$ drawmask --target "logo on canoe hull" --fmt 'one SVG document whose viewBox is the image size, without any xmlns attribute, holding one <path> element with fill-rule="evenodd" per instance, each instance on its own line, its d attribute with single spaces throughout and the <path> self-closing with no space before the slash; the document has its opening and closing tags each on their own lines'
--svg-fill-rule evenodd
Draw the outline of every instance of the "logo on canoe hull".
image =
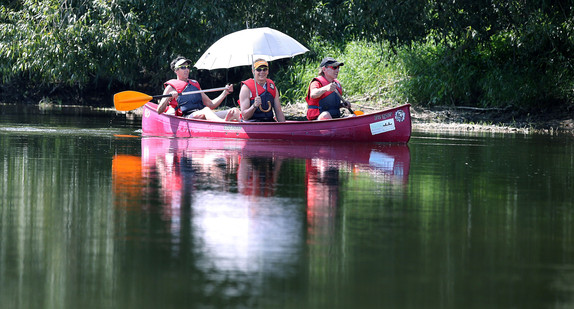
<svg viewBox="0 0 574 309">
<path fill-rule="evenodd" d="M 405 112 L 402 110 L 397 110 L 395 114 L 395 120 L 398 122 L 403 122 L 405 119 Z"/>
<path fill-rule="evenodd" d="M 238 126 L 228 125 L 224 125 L 223 130 L 228 131 L 241 131 L 242 129 L 242 127 Z"/>
</svg>

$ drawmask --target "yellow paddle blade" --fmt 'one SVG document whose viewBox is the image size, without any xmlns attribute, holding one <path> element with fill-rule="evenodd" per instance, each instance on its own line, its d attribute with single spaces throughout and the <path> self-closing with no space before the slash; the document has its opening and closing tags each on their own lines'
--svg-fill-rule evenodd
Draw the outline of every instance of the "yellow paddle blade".
<svg viewBox="0 0 574 309">
<path fill-rule="evenodd" d="M 114 103 L 116 110 L 121 111 L 128 111 L 136 109 L 144 105 L 148 102 L 153 99 L 153 97 L 143 93 L 135 91 L 125 91 L 114 94 Z"/>
</svg>

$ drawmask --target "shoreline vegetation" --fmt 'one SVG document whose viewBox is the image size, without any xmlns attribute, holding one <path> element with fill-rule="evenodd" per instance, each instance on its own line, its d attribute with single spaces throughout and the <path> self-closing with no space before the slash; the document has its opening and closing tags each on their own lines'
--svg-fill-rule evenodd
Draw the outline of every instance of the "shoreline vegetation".
<svg viewBox="0 0 574 309">
<path fill-rule="evenodd" d="M 413 130 L 435 132 L 481 132 L 504 133 L 559 135 L 565 135 L 574 136 L 574 117 L 565 117 L 562 113 L 554 114 L 535 115 L 514 113 L 510 111 L 499 109 L 482 109 L 459 107 L 440 107 L 426 108 L 411 105 L 411 115 Z M 288 120 L 305 120 L 306 105 L 302 103 L 283 105 L 283 110 Z M 363 111 L 367 114 L 394 106 L 354 105 L 354 109 Z M 141 108 L 127 113 L 141 118 Z"/>
<path fill-rule="evenodd" d="M 555 136 L 559 135 L 574 136 L 574 114 L 565 114 L 561 112 L 551 113 L 543 113 L 539 115 L 525 114 L 502 109 L 480 109 L 468 107 L 423 107 L 411 105 L 411 118 L 413 126 L 413 131 L 436 132 L 468 132 L 499 133 L 534 134 Z M 55 109 L 60 112 L 67 108 L 86 108 L 94 112 L 112 113 L 122 115 L 135 121 L 139 121 L 142 116 L 142 108 L 126 112 L 117 111 L 113 108 L 96 108 L 84 106 L 65 106 L 45 104 L 42 109 L 46 110 Z M 283 110 L 287 120 L 305 121 L 306 104 L 300 103 L 283 105 Z M 353 104 L 354 109 L 363 111 L 367 114 L 396 106 L 400 104 L 381 106 L 362 104 Z M 343 115 L 348 112 L 346 110 L 342 110 Z"/>
<path fill-rule="evenodd" d="M 477 132 L 530 134 L 574 136 L 574 113 L 564 113 L 560 111 L 546 112 L 538 114 L 522 113 L 506 109 L 494 108 L 452 107 L 423 107 L 411 105 L 411 118 L 413 126 L 413 131 L 436 132 Z M 141 121 L 143 107 L 128 112 L 118 111 L 112 107 L 102 107 L 82 105 L 65 105 L 44 101 L 38 104 L 28 104 L 23 108 L 35 106 L 43 113 L 82 115 L 122 115 L 136 122 Z M 290 103 L 282 106 L 287 120 L 305 121 L 306 103 Z M 367 114 L 400 105 L 401 104 L 389 104 L 385 105 L 375 104 L 370 104 L 363 99 L 358 105 L 352 98 L 353 110 L 359 110 Z M 16 103 L 0 103 L 4 107 L 16 106 Z M 342 113 L 347 114 L 346 110 L 342 109 Z M 13 110 L 18 112 L 18 107 Z"/>
<path fill-rule="evenodd" d="M 270 62 L 270 75 L 280 92 L 282 104 L 296 118 L 305 108 L 303 103 L 309 81 L 316 75 L 321 58 L 330 56 L 344 62 L 339 77 L 346 96 L 360 110 L 367 112 L 410 102 L 414 125 L 441 123 L 443 127 L 464 125 L 463 130 L 475 130 L 479 127 L 497 131 L 540 132 L 544 133 L 571 132 L 574 109 L 574 3 L 560 1 L 497 1 L 487 0 L 439 2 L 428 0 L 380 1 L 361 0 L 351 1 L 293 0 L 289 1 L 220 1 L 216 7 L 210 3 L 182 2 L 168 6 L 161 0 L 135 1 L 118 1 L 90 0 L 85 1 L 23 0 L 0 5 L 0 102 L 44 103 L 59 105 L 71 104 L 107 108 L 113 107 L 113 93 L 130 90 L 156 94 L 162 93 L 162 83 L 172 77 L 168 63 L 179 54 L 196 61 L 218 38 L 245 28 L 270 27 L 289 35 L 307 47 L 311 52 Z M 192 70 L 191 75 L 206 90 L 230 83 L 235 85 L 252 76 L 250 68 L 244 67 L 214 70 Z M 165 16 L 185 16 L 185 18 L 165 18 Z M 237 99 L 237 88 L 232 101 Z"/>
</svg>

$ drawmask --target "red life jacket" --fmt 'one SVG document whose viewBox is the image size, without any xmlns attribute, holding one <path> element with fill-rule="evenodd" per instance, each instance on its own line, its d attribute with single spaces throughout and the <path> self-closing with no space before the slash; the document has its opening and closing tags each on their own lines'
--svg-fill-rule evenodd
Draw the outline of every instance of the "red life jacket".
<svg viewBox="0 0 574 309">
<path fill-rule="evenodd" d="M 179 116 L 186 115 L 198 110 L 202 109 L 204 106 L 201 93 L 196 93 L 198 94 L 193 94 L 181 96 L 182 95 L 178 96 L 177 100 L 172 99 L 169 104 L 173 108 L 176 110 L 176 115 Z M 172 79 L 164 83 L 164 87 L 171 86 L 179 93 L 187 92 L 191 91 L 202 90 L 198 82 L 189 78 L 187 82 L 176 79 Z"/>
<path fill-rule="evenodd" d="M 274 114 L 273 112 L 274 100 L 277 94 L 276 86 L 272 80 L 267 79 L 266 84 L 266 89 L 262 86 L 255 82 L 253 78 L 241 82 L 246 85 L 251 92 L 250 103 L 252 105 L 256 96 L 256 93 L 261 97 L 262 102 L 260 108 L 256 109 L 253 115 L 250 119 L 257 120 L 262 120 L 273 121 Z M 254 87 L 257 86 L 257 93 Z M 268 110 L 267 112 L 263 112 L 262 110 Z"/>
<path fill-rule="evenodd" d="M 313 120 L 317 118 L 323 111 L 329 111 L 329 112 L 333 118 L 339 118 L 341 114 L 340 115 L 340 110 L 341 98 L 337 94 L 332 91 L 328 91 L 323 94 L 318 98 L 311 98 L 310 95 L 311 85 L 314 81 L 318 81 L 322 88 L 330 83 L 327 80 L 324 76 L 318 76 L 313 79 L 310 83 L 308 87 L 307 94 L 305 99 L 308 105 L 307 116 L 308 120 Z M 336 91 L 342 96 L 342 88 L 339 81 L 336 79 L 333 81 L 336 83 L 337 87 Z"/>
</svg>

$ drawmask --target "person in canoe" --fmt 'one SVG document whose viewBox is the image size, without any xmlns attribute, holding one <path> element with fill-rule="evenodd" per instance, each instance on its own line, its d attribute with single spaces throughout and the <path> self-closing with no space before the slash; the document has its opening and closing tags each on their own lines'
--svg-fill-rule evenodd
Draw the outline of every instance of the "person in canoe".
<svg viewBox="0 0 574 309">
<path fill-rule="evenodd" d="M 201 90 L 199 83 L 193 79 L 189 79 L 189 75 L 191 66 L 191 61 L 185 57 L 179 56 L 171 62 L 170 67 L 175 73 L 177 77 L 164 83 L 164 90 L 163 94 L 171 94 L 171 97 L 166 97 L 161 100 L 157 110 L 159 114 L 166 112 L 166 113 L 173 114 L 187 118 L 198 119 L 203 119 L 222 122 L 225 121 L 239 121 L 240 117 L 240 112 L 238 108 L 233 108 L 216 112 L 214 109 L 218 107 L 228 94 L 233 93 L 233 86 L 228 84 L 223 92 L 216 98 L 212 100 L 204 93 L 198 93 L 179 96 L 180 93 Z"/>
<path fill-rule="evenodd" d="M 240 91 L 239 98 L 239 103 L 243 120 L 247 122 L 285 122 L 285 117 L 282 109 L 278 91 L 273 81 L 267 78 L 269 71 L 269 65 L 264 59 L 258 59 L 254 61 L 252 68 L 254 78 L 243 81 Z"/>
<path fill-rule="evenodd" d="M 340 108 L 345 107 L 351 108 L 350 102 L 342 98 L 342 88 L 340 83 L 337 79 L 340 69 L 345 64 L 331 57 L 326 57 L 321 62 L 319 70 L 319 75 L 312 80 L 309 85 L 306 97 L 306 101 L 308 105 L 307 116 L 307 120 L 324 120 L 337 118 L 341 117 Z"/>
</svg>

